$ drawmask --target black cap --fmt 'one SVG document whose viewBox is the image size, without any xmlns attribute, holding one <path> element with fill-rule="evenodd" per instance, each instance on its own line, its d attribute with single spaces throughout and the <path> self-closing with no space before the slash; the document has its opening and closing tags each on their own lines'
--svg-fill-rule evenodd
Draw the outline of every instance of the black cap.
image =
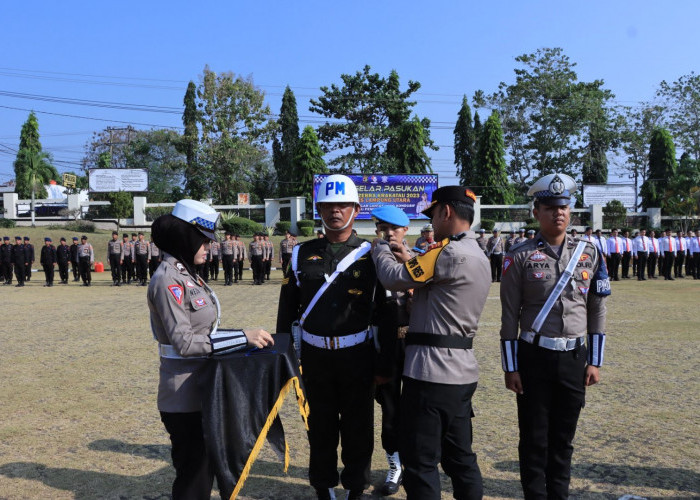
<svg viewBox="0 0 700 500">
<path fill-rule="evenodd" d="M 27 236 L 25 236 L 24 239 L 24 241 L 30 241 L 30 238 Z"/>
<path fill-rule="evenodd" d="M 474 206 L 476 199 L 476 195 L 470 189 L 460 186 L 445 186 L 436 190 L 432 195 L 431 205 L 429 207 L 422 211 L 422 214 L 432 218 L 432 211 L 437 204 L 453 201 L 459 201 Z"/>
<path fill-rule="evenodd" d="M 86 235 L 82 235 L 81 240 L 86 240 L 88 239 Z"/>
<path fill-rule="evenodd" d="M 118 231 L 114 230 L 116 231 L 112 231 L 112 235 L 117 235 L 118 237 Z"/>
</svg>

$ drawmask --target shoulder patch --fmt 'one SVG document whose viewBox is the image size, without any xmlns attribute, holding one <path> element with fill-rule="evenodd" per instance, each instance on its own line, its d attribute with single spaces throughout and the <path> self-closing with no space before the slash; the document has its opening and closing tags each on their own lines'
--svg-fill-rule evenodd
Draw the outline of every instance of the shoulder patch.
<svg viewBox="0 0 700 500">
<path fill-rule="evenodd" d="M 186 287 L 190 288 L 194 288 L 195 286 L 195 284 L 188 280 L 186 282 Z"/>
<path fill-rule="evenodd" d="M 433 279 L 436 262 L 440 254 L 444 249 L 450 240 L 446 238 L 440 242 L 433 243 L 424 253 L 416 256 L 406 262 L 405 265 L 413 281 L 424 283 Z"/>
<path fill-rule="evenodd" d="M 538 250 L 531 254 L 528 260 L 534 261 L 537 262 L 542 261 L 546 259 L 546 256 Z"/>
<path fill-rule="evenodd" d="M 305 260 L 310 261 L 315 261 L 324 259 L 321 256 L 317 255 L 312 255 Z"/>
<path fill-rule="evenodd" d="M 510 256 L 506 256 L 503 261 L 502 268 L 502 275 L 505 275 L 508 269 L 509 269 L 513 262 L 513 258 Z"/>
<path fill-rule="evenodd" d="M 169 285 L 168 288 L 175 300 L 178 304 L 181 304 L 184 291 L 181 285 Z"/>
</svg>

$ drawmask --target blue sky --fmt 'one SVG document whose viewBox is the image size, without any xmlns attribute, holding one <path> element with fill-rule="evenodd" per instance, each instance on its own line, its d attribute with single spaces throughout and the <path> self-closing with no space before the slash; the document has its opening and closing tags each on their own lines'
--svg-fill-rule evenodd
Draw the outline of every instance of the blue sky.
<svg viewBox="0 0 700 500">
<path fill-rule="evenodd" d="M 561 47 L 576 65 L 579 80 L 603 79 L 620 104 L 632 105 L 653 99 L 658 84 L 698 70 L 700 2 L 695 0 L 651 1 L 569 1 L 433 2 L 399 1 L 193 2 L 146 0 L 115 3 L 93 2 L 4 2 L 2 13 L 0 72 L 0 184 L 14 178 L 12 166 L 22 124 L 31 109 L 37 111 L 43 148 L 53 154 L 59 171 L 78 170 L 83 148 L 94 132 L 109 126 L 124 126 L 123 122 L 172 127 L 181 127 L 181 105 L 188 80 L 197 81 L 206 63 L 214 70 L 249 75 L 264 92 L 273 112 L 278 112 L 283 88 L 289 84 L 296 93 L 302 127 L 308 120 L 319 121 L 308 109 L 308 100 L 318 95 L 320 86 L 339 82 L 341 73 L 354 73 L 367 64 L 382 75 L 396 69 L 404 85 L 409 79 L 421 82 L 415 113 L 432 121 L 432 136 L 440 150 L 430 154 L 442 185 L 455 182 L 452 132 L 463 94 L 471 97 L 477 88 L 492 93 L 501 81 L 513 82 L 516 56 L 544 47 Z M 6 92 L 174 108 L 160 113 L 120 110 L 11 97 Z M 611 181 L 620 182 L 628 180 L 613 174 Z M 90 117 L 94 120 L 59 115 Z M 480 112 L 484 121 L 488 111 Z"/>
</svg>

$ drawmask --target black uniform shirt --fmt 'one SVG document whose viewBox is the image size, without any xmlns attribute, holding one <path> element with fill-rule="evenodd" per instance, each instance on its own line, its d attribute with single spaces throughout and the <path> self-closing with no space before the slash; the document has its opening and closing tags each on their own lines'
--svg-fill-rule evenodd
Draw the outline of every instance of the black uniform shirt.
<svg viewBox="0 0 700 500">
<path fill-rule="evenodd" d="M 52 245 L 47 246 L 45 245 L 41 248 L 40 261 L 41 265 L 54 265 L 57 261 L 57 256 L 55 247 Z"/>
<path fill-rule="evenodd" d="M 65 263 L 69 262 L 70 258 L 70 247 L 66 245 L 59 245 L 56 250 L 57 254 L 57 261 L 60 263 Z"/>
<path fill-rule="evenodd" d="M 357 333 L 367 328 L 371 321 L 374 310 L 374 290 L 377 283 L 376 272 L 369 251 L 337 277 L 320 298 L 304 322 L 303 329 L 310 333 L 323 336 L 343 336 Z M 290 333 L 292 323 L 300 318 L 319 288 L 334 271 L 341 260 L 365 241 L 352 234 L 349 239 L 335 252 L 331 249 L 331 244 L 327 238 L 310 240 L 300 245 L 298 252 L 297 267 L 298 286 L 294 275 L 284 279 L 281 288 L 276 331 Z M 381 297 L 384 292 L 377 289 L 377 296 Z"/>
</svg>

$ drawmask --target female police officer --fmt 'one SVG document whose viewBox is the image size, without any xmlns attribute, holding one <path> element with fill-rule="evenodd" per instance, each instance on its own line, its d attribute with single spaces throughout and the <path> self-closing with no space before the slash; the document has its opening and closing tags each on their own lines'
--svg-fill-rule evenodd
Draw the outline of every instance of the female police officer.
<svg viewBox="0 0 700 500">
<path fill-rule="evenodd" d="M 570 199 L 577 186 L 572 178 L 563 174 L 551 174 L 536 181 L 527 193 L 535 198 L 533 212 L 541 227 L 536 236 L 512 247 L 504 260 L 501 290 L 502 313 L 501 344 L 506 387 L 516 393 L 520 433 L 519 452 L 521 481 L 526 499 L 568 499 L 572 444 L 580 411 L 584 404 L 585 388 L 598 382 L 604 347 L 605 299 L 610 293 L 608 277 L 601 254 L 593 243 L 574 239 L 566 234 L 570 219 Z M 588 355 L 583 341 L 588 332 Z"/>
<path fill-rule="evenodd" d="M 147 294 L 152 332 L 159 345 L 160 359 L 160 380 L 158 392 L 158 405 L 163 423 L 170 436 L 172 447 L 171 453 L 176 473 L 172 494 L 174 499 L 191 499 L 210 498 L 213 478 L 204 443 L 201 416 L 201 401 L 196 378 L 210 355 L 227 353 L 251 345 L 262 347 L 273 343 L 271 335 L 262 329 L 225 331 L 218 329 L 220 310 L 216 295 L 193 270 L 206 260 L 209 241 L 216 238 L 215 231 L 218 214 L 209 206 L 193 200 L 181 200 L 175 206 L 172 213 L 158 218 L 152 225 L 153 240 L 164 253 L 162 262 L 151 280 Z"/>
</svg>

